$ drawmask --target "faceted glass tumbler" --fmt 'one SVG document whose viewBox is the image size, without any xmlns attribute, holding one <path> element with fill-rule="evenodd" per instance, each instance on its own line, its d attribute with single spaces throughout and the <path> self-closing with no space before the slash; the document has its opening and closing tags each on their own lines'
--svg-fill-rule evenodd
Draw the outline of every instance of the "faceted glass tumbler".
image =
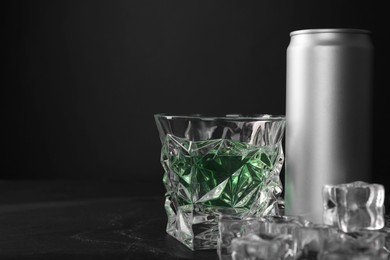
<svg viewBox="0 0 390 260">
<path fill-rule="evenodd" d="M 217 245 L 218 229 L 218 219 L 222 214 L 235 216 L 240 218 L 273 214 L 278 214 L 278 204 L 281 200 L 282 185 L 279 176 L 284 160 L 282 146 L 285 124 L 285 116 L 257 115 L 249 116 L 236 114 L 221 116 L 156 114 L 155 118 L 162 145 L 161 154 L 161 163 L 165 171 L 163 180 L 166 190 L 165 208 L 168 219 L 166 232 L 175 238 L 192 250 L 205 249 L 215 249 Z"/>
</svg>

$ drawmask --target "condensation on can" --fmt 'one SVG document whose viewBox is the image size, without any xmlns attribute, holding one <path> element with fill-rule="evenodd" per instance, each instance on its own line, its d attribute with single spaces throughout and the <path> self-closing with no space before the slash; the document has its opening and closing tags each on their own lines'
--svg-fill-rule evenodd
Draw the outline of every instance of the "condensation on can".
<svg viewBox="0 0 390 260">
<path fill-rule="evenodd" d="M 286 106 L 286 138 L 285 191 L 286 215 L 302 215 L 315 223 L 322 223 L 323 204 L 322 199 L 322 187 L 326 184 L 338 184 L 360 180 L 370 182 L 372 175 L 372 98 L 373 76 L 373 47 L 370 35 L 370 31 L 357 29 L 310 29 L 290 32 L 290 43 L 287 49 Z"/>
</svg>

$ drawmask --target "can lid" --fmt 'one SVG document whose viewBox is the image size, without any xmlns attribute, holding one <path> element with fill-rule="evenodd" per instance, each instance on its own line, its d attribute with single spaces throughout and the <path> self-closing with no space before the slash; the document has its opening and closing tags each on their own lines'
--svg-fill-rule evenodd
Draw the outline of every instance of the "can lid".
<svg viewBox="0 0 390 260">
<path fill-rule="evenodd" d="M 300 34 L 306 34 L 325 33 L 352 33 L 365 34 L 369 34 L 372 33 L 368 30 L 362 29 L 341 28 L 327 28 L 323 29 L 307 29 L 292 31 L 290 34 L 290 36 L 292 36 Z"/>
</svg>

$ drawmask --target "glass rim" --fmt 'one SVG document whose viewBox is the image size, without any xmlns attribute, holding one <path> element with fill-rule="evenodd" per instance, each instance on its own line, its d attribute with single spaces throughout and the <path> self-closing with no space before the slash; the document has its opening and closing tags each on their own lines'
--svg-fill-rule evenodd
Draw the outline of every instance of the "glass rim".
<svg viewBox="0 0 390 260">
<path fill-rule="evenodd" d="M 238 121 L 242 120 L 265 121 L 285 121 L 286 117 L 283 115 L 261 114 L 228 114 L 224 115 L 202 114 L 203 113 L 195 114 L 179 114 L 161 113 L 157 113 L 153 115 L 156 119 L 159 118 L 164 118 L 169 120 L 172 119 L 186 119 L 211 120 L 226 120 L 233 121 L 237 120 Z"/>
</svg>

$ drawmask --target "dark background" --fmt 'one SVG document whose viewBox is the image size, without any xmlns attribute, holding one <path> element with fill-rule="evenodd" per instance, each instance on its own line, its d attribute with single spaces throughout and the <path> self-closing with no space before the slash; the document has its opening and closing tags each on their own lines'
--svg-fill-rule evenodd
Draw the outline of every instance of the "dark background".
<svg viewBox="0 0 390 260">
<path fill-rule="evenodd" d="M 374 119 L 374 181 L 384 184 L 390 189 L 386 180 L 389 143 L 384 123 L 388 118 L 388 83 L 390 51 L 390 42 L 386 16 L 381 15 L 382 10 L 388 10 L 375 1 L 360 3 L 353 1 L 213 1 L 131 1 L 2 1 L 2 19 L 2 123 L 1 146 L 3 150 L 0 179 L 89 179 L 127 182 L 137 187 L 152 187 L 139 192 L 146 194 L 163 194 L 162 168 L 159 162 L 160 145 L 153 115 L 160 112 L 181 113 L 256 113 L 285 114 L 285 57 L 291 31 L 310 28 L 359 28 L 371 30 L 375 49 Z"/>
</svg>

